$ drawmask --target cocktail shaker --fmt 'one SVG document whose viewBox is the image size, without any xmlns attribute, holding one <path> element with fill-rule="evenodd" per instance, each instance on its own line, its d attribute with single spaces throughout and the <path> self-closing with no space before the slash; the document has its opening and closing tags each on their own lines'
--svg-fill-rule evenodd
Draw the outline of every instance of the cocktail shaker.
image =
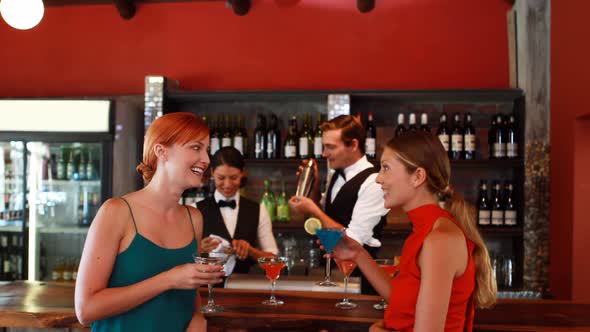
<svg viewBox="0 0 590 332">
<path fill-rule="evenodd" d="M 296 196 L 302 196 L 309 197 L 312 188 L 315 180 L 315 174 L 314 169 L 316 166 L 316 161 L 312 158 L 307 159 L 302 165 L 302 169 L 299 174 L 297 183 Z"/>
</svg>

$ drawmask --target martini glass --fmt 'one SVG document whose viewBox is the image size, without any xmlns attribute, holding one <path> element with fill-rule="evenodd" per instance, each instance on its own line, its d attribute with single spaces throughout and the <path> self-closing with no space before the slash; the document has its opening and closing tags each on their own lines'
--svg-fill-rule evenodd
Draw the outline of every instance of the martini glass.
<svg viewBox="0 0 590 332">
<path fill-rule="evenodd" d="M 342 260 L 335 258 L 335 260 L 340 270 L 344 275 L 344 285 L 345 283 L 344 292 L 344 300 L 336 304 L 336 308 L 349 310 L 358 307 L 355 303 L 350 302 L 348 298 L 348 281 L 351 273 L 356 267 L 356 262 L 349 260 Z"/>
<path fill-rule="evenodd" d="M 330 278 L 331 274 L 331 254 L 334 248 L 340 239 L 343 235 L 343 228 L 316 228 L 316 233 L 327 254 L 326 265 L 326 273 L 324 281 L 317 284 L 320 286 L 334 287 L 337 286 Z"/>
<path fill-rule="evenodd" d="M 391 277 L 389 278 L 393 278 L 394 275 L 396 270 L 396 266 L 394 262 L 394 259 L 375 259 L 375 261 L 379 266 L 381 268 Z M 387 307 L 387 303 L 384 298 L 381 298 L 380 302 L 376 304 L 373 305 L 373 308 L 377 310 L 385 310 Z"/>
<path fill-rule="evenodd" d="M 223 266 L 227 260 L 228 257 L 229 256 L 217 253 L 215 256 L 202 256 L 194 255 L 195 263 L 202 265 L 212 265 Z M 207 304 L 200 307 L 200 313 L 210 313 L 223 312 L 224 308 L 220 305 L 214 304 L 213 289 L 213 284 L 208 284 L 208 300 Z M 199 272 L 209 272 L 204 269 Z"/>
<path fill-rule="evenodd" d="M 272 306 L 279 306 L 284 304 L 284 301 L 275 299 L 275 292 L 276 282 L 280 275 L 280 271 L 286 266 L 288 258 L 284 257 L 267 256 L 265 257 L 259 257 L 258 261 L 262 268 L 265 270 L 266 276 L 271 282 L 271 294 L 269 299 L 262 302 L 262 304 Z"/>
</svg>

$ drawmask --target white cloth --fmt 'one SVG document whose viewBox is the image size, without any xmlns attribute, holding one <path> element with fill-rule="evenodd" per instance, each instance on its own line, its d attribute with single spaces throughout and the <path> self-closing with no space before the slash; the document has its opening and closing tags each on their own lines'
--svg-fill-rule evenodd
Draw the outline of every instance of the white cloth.
<svg viewBox="0 0 590 332">
<path fill-rule="evenodd" d="M 259 249 L 266 252 L 272 252 L 275 256 L 278 252 L 278 249 L 272 229 L 272 225 L 269 214 L 263 205 L 259 204 L 260 209 L 259 212 L 259 218 L 257 234 Z M 229 234 L 233 237 L 237 226 L 237 221 L 240 204 L 240 196 L 238 192 L 232 197 L 226 197 L 216 190 L 214 193 L 214 198 L 216 202 L 223 200 L 236 200 L 236 208 L 234 209 L 227 207 L 220 208 L 220 211 Z M 251 246 L 257 246 L 253 243 L 250 243 Z"/>
<path fill-rule="evenodd" d="M 231 248 L 231 243 L 226 239 L 220 236 L 211 233 L 210 237 L 214 238 L 219 240 L 220 242 L 216 248 L 211 251 L 210 256 L 215 257 L 219 253 L 226 254 L 227 250 Z M 236 263 L 236 258 L 235 254 L 230 254 L 232 255 L 228 255 L 228 259 L 224 265 L 225 276 L 229 276 L 232 273 Z"/>
<path fill-rule="evenodd" d="M 381 242 L 373 237 L 373 229 L 379 222 L 382 216 L 386 215 L 390 211 L 384 207 L 383 191 L 376 180 L 378 174 L 374 173 L 367 177 L 360 187 L 358 194 L 358 198 L 353 210 L 350 222 L 346 230 L 347 235 L 362 244 L 365 244 L 371 247 L 381 247 Z M 331 195 L 331 201 L 332 203 L 345 183 L 366 169 L 374 167 L 372 163 L 367 160 L 366 156 L 364 156 L 353 164 L 343 169 L 346 180 L 340 176 L 335 180 Z M 324 201 L 328 195 L 324 195 Z"/>
</svg>

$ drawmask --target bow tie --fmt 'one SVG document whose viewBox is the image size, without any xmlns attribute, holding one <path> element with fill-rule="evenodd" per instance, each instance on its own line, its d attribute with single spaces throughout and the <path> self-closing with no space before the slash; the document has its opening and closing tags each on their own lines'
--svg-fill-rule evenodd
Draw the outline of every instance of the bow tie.
<svg viewBox="0 0 590 332">
<path fill-rule="evenodd" d="M 339 176 L 341 176 L 342 177 L 344 181 L 346 181 L 346 177 L 343 170 L 341 169 L 337 169 L 334 174 L 334 175 L 336 178 L 337 181 L 338 177 Z"/>
<path fill-rule="evenodd" d="M 225 200 L 219 200 L 217 203 L 220 208 L 227 207 L 232 208 L 230 209 L 235 209 L 236 207 L 236 201 L 234 200 L 227 201 Z"/>
</svg>

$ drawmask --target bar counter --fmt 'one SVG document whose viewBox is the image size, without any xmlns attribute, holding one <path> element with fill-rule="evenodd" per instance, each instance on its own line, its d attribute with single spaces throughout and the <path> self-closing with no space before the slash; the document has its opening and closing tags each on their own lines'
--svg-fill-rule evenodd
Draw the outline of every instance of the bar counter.
<svg viewBox="0 0 590 332">
<path fill-rule="evenodd" d="M 346 311 L 334 308 L 334 304 L 342 299 L 342 294 L 332 293 L 284 291 L 277 291 L 277 297 L 285 301 L 285 305 L 278 307 L 263 306 L 260 302 L 269 296 L 269 291 L 251 290 L 221 289 L 215 288 L 216 303 L 223 305 L 227 311 L 223 313 L 208 315 L 209 331 L 233 331 L 237 330 L 260 331 L 318 331 L 324 329 L 328 331 L 366 331 L 371 324 L 382 317 L 383 313 L 373 309 L 372 305 L 380 299 L 376 296 L 351 295 L 350 300 L 360 305 L 355 309 Z M 0 284 L 0 327 L 76 328 L 85 328 L 77 322 L 74 311 L 74 285 L 71 283 L 18 281 Z M 590 304 L 548 300 L 501 300 L 493 310 L 479 310 L 476 314 L 475 329 L 482 332 L 499 331 L 550 331 L 554 332 L 571 331 L 590 331 Z M 206 300 L 206 289 L 202 289 L 202 295 Z"/>
</svg>

